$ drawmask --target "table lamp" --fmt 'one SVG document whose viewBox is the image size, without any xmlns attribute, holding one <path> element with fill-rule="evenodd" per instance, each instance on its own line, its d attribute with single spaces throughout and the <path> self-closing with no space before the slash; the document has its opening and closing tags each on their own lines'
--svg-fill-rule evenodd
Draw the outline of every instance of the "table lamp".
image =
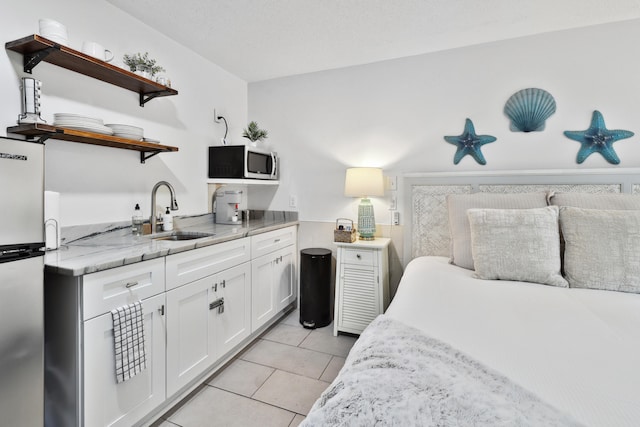
<svg viewBox="0 0 640 427">
<path fill-rule="evenodd" d="M 376 232 L 374 210 L 372 203 L 368 196 L 384 196 L 383 176 L 382 169 L 365 167 L 363 168 L 348 168 L 346 172 L 344 196 L 357 197 L 362 197 L 358 209 L 358 231 L 360 240 L 373 240 Z"/>
</svg>

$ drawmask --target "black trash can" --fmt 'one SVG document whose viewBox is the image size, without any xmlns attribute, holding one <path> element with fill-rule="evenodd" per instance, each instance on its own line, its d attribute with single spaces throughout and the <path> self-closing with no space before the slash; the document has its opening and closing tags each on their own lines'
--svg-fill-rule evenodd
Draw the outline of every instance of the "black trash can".
<svg viewBox="0 0 640 427">
<path fill-rule="evenodd" d="M 322 248 L 309 248 L 301 250 L 300 271 L 300 316 L 299 320 L 303 327 L 313 329 L 329 325 L 332 321 L 331 316 L 332 307 L 331 294 L 331 250 Z"/>
</svg>

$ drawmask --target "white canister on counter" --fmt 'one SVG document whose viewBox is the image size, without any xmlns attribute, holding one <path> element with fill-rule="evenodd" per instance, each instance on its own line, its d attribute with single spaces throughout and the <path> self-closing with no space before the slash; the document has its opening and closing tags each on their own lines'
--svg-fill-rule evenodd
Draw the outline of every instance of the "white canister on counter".
<svg viewBox="0 0 640 427">
<path fill-rule="evenodd" d="M 164 231 L 172 231 L 173 229 L 173 217 L 170 211 L 170 210 L 169 206 L 168 208 L 167 206 L 166 211 L 162 216 L 163 228 Z"/>
</svg>

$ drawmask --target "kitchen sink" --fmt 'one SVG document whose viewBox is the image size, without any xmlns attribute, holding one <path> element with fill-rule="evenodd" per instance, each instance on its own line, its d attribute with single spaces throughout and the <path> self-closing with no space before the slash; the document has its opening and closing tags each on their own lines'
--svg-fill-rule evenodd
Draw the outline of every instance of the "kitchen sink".
<svg viewBox="0 0 640 427">
<path fill-rule="evenodd" d="M 175 231 L 168 234 L 163 234 L 151 238 L 155 240 L 180 241 L 191 240 L 214 236 L 214 233 L 191 232 L 185 231 Z"/>
</svg>

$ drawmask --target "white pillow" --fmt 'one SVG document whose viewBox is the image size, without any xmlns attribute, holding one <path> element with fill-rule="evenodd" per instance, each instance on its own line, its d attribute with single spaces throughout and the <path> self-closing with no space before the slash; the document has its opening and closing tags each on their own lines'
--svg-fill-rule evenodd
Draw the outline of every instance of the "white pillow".
<svg viewBox="0 0 640 427">
<path fill-rule="evenodd" d="M 636 195 L 616 193 L 609 193 L 595 194 L 585 193 L 569 192 L 567 193 L 554 193 L 550 198 L 550 204 L 558 206 L 568 206 L 580 208 L 593 209 L 622 210 L 640 210 L 640 196 Z"/>
<path fill-rule="evenodd" d="M 586 209 L 571 207 L 560 207 L 560 222 L 565 242 L 564 261 L 564 271 L 570 287 L 596 289 L 640 293 L 640 210 L 612 210 Z"/>
<path fill-rule="evenodd" d="M 468 194 L 452 194 L 447 196 L 447 204 L 451 241 L 451 247 L 450 262 L 458 266 L 469 269 L 475 269 L 471 251 L 471 240 L 469 222 L 467 215 L 467 210 L 473 208 L 514 209 L 542 208 L 547 206 L 547 196 L 546 192 L 504 194 L 482 193 Z"/>
<path fill-rule="evenodd" d="M 558 220 L 558 207 L 551 206 L 537 209 L 468 209 L 468 215 L 471 233 L 471 244 L 476 277 L 482 279 L 497 279 L 533 282 L 562 287 L 568 287 L 567 281 L 560 274 L 560 244 Z"/>
</svg>

